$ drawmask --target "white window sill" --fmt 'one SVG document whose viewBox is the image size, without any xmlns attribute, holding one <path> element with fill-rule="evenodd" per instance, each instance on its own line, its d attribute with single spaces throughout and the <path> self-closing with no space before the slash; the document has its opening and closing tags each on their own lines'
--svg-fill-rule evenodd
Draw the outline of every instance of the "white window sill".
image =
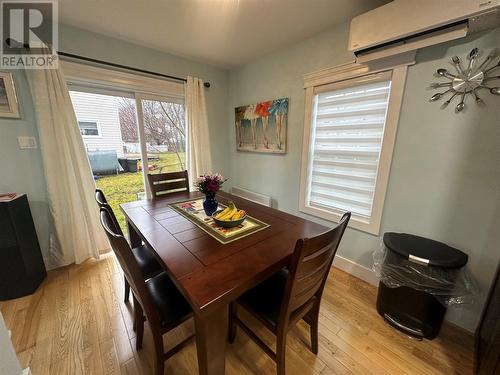
<svg viewBox="0 0 500 375">
<path fill-rule="evenodd" d="M 363 218 L 352 215 L 348 225 L 350 227 L 373 235 L 378 236 L 380 229 L 380 223 L 373 219 L 369 221 Z M 315 207 L 307 206 L 309 205 L 300 204 L 299 210 L 304 213 L 329 221 L 336 223 L 339 222 L 343 214 L 328 210 Z"/>
</svg>

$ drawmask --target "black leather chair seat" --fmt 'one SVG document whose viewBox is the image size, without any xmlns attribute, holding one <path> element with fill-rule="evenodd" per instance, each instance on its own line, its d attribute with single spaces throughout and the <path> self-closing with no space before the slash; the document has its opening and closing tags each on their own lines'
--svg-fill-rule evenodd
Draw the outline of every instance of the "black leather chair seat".
<svg viewBox="0 0 500 375">
<path fill-rule="evenodd" d="M 150 249 L 146 245 L 142 245 L 132 249 L 133 254 L 145 279 L 146 280 L 158 274 L 162 271 L 162 267 L 155 257 Z"/>
<path fill-rule="evenodd" d="M 283 269 L 241 296 L 237 302 L 243 306 L 246 309 L 267 322 L 272 326 L 276 328 L 282 301 L 288 276 L 288 270 Z"/>
<path fill-rule="evenodd" d="M 169 277 L 165 272 L 159 274 L 146 281 L 146 285 L 154 302 L 158 309 L 162 321 L 161 323 L 163 327 L 167 327 L 170 325 L 177 325 L 191 316 L 192 310 L 189 304 L 173 283 Z"/>
</svg>

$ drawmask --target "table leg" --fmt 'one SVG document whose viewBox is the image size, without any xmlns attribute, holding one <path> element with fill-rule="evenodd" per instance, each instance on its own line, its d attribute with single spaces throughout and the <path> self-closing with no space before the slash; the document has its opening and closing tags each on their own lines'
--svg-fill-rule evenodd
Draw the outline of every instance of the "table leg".
<svg viewBox="0 0 500 375">
<path fill-rule="evenodd" d="M 228 317 L 228 306 L 226 305 L 221 308 L 205 316 L 195 316 L 196 341 L 199 370 L 199 375 L 224 375 L 225 371 L 225 347 L 227 339 Z"/>
<path fill-rule="evenodd" d="M 127 221 L 127 225 L 129 236 L 129 241 L 131 248 L 134 248 L 139 246 L 142 245 L 142 240 L 141 238 L 129 221 Z"/>
</svg>

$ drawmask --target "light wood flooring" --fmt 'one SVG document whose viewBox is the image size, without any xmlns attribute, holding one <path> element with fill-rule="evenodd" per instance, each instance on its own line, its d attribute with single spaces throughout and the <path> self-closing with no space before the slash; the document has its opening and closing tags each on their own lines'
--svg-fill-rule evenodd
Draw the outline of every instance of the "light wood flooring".
<svg viewBox="0 0 500 375">
<path fill-rule="evenodd" d="M 131 305 L 123 303 L 123 281 L 121 271 L 113 255 L 106 255 L 98 261 L 93 260 L 49 272 L 49 276 L 35 294 L 15 300 L 0 303 L 0 307 L 7 325 L 12 332 L 12 340 L 22 366 L 30 367 L 33 375 L 84 374 L 150 374 L 151 337 L 146 326 L 144 349 L 135 351 L 135 335 L 132 329 Z M 322 303 L 319 333 L 320 347 L 318 357 L 309 352 L 309 339 L 307 326 L 302 321 L 289 335 L 287 353 L 287 375 L 367 374 L 472 374 L 472 358 L 469 341 L 457 331 L 448 330 L 437 340 L 420 342 L 408 338 L 385 324 L 375 310 L 376 288 L 337 269 L 332 269 L 326 287 Z M 226 358 L 226 374 L 275 374 L 275 364 L 239 329 L 234 345 L 227 345 Z M 196 348 L 193 340 L 188 346 L 166 362 L 165 374 L 197 374 Z M 193 330 L 191 321 L 166 336 L 167 346 L 177 341 Z M 268 344 L 274 341 L 261 325 L 255 324 L 247 317 L 246 321 L 262 335 Z"/>
</svg>

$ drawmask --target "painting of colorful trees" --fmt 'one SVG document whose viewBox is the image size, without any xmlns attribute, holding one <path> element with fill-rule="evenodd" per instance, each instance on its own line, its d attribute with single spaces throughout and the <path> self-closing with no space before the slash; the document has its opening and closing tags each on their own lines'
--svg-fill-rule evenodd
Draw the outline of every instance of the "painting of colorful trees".
<svg viewBox="0 0 500 375">
<path fill-rule="evenodd" d="M 289 98 L 280 98 L 255 104 L 243 106 L 235 108 L 235 125 L 237 150 L 242 151 L 250 151 L 264 153 L 286 153 L 287 118 L 288 114 Z"/>
</svg>

